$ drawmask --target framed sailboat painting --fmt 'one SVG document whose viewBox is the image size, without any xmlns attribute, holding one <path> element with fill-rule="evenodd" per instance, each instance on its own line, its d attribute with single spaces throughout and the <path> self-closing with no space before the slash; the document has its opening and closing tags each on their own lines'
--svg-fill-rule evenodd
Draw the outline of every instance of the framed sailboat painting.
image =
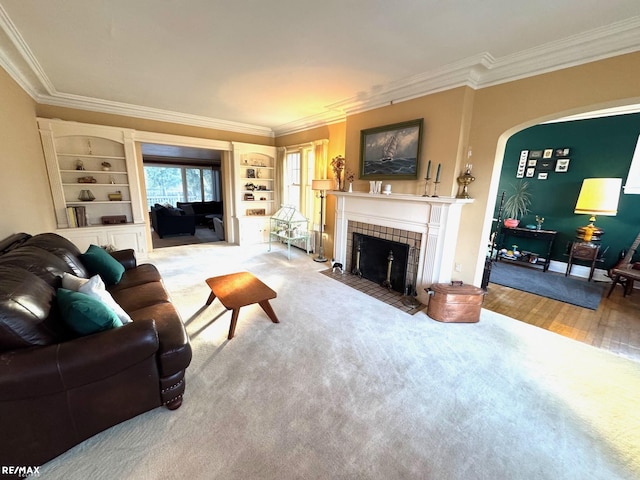
<svg viewBox="0 0 640 480">
<path fill-rule="evenodd" d="M 360 167 L 360 178 L 373 180 L 378 179 L 384 179 L 409 180 L 418 178 L 422 139 L 423 119 L 417 119 L 391 125 L 361 130 Z"/>
</svg>

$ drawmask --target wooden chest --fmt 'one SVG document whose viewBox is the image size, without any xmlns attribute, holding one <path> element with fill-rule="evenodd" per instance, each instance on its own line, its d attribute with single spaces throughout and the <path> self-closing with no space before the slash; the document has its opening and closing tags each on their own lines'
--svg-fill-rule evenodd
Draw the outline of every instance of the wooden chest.
<svg viewBox="0 0 640 480">
<path fill-rule="evenodd" d="M 461 282 L 452 282 L 448 283 L 433 284 L 426 290 L 430 296 L 427 312 L 428 316 L 435 320 L 442 322 L 450 322 L 471 323 L 479 321 L 481 306 L 486 292 L 481 288 L 470 285 L 465 285 Z"/>
</svg>

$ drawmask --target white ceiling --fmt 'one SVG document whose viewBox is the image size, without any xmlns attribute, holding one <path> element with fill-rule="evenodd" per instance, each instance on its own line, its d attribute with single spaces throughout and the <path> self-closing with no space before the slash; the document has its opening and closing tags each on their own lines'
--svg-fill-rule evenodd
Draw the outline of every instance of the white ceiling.
<svg viewBox="0 0 640 480">
<path fill-rule="evenodd" d="M 346 115 L 462 84 L 476 88 L 640 49 L 640 0 L 625 0 L 339 0 L 0 0 L 0 63 L 38 102 L 265 135 L 286 133 L 341 119 Z"/>
</svg>

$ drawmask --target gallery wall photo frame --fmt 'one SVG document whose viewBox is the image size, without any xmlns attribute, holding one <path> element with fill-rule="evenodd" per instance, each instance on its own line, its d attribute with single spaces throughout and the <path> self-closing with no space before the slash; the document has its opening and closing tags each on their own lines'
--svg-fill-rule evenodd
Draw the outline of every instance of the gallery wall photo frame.
<svg viewBox="0 0 640 480">
<path fill-rule="evenodd" d="M 552 159 L 542 159 L 544 160 L 539 161 L 537 166 L 537 170 L 540 172 L 549 172 L 554 170 L 556 161 Z"/>
<path fill-rule="evenodd" d="M 414 120 L 362 130 L 360 138 L 360 178 L 372 180 L 414 180 L 418 178 L 423 134 L 423 118 Z"/>
<path fill-rule="evenodd" d="M 570 159 L 566 158 L 562 158 L 564 159 L 557 159 L 555 167 L 555 172 L 559 172 L 562 173 L 567 172 L 569 167 L 570 161 Z"/>
</svg>

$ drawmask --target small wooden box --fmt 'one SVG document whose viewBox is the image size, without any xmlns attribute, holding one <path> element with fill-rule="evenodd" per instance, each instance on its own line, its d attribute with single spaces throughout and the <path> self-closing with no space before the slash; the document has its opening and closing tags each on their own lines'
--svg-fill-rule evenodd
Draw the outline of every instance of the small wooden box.
<svg viewBox="0 0 640 480">
<path fill-rule="evenodd" d="M 427 312 L 427 315 L 433 319 L 441 322 L 474 323 L 479 321 L 482 303 L 486 292 L 481 288 L 470 285 L 465 285 L 460 282 L 452 282 L 448 284 L 443 283 L 430 285 L 432 286 L 426 289 L 430 296 Z"/>
<path fill-rule="evenodd" d="M 103 225 L 112 224 L 122 224 L 127 223 L 126 219 L 126 215 L 113 215 L 111 216 L 102 216 L 101 219 Z"/>
</svg>

